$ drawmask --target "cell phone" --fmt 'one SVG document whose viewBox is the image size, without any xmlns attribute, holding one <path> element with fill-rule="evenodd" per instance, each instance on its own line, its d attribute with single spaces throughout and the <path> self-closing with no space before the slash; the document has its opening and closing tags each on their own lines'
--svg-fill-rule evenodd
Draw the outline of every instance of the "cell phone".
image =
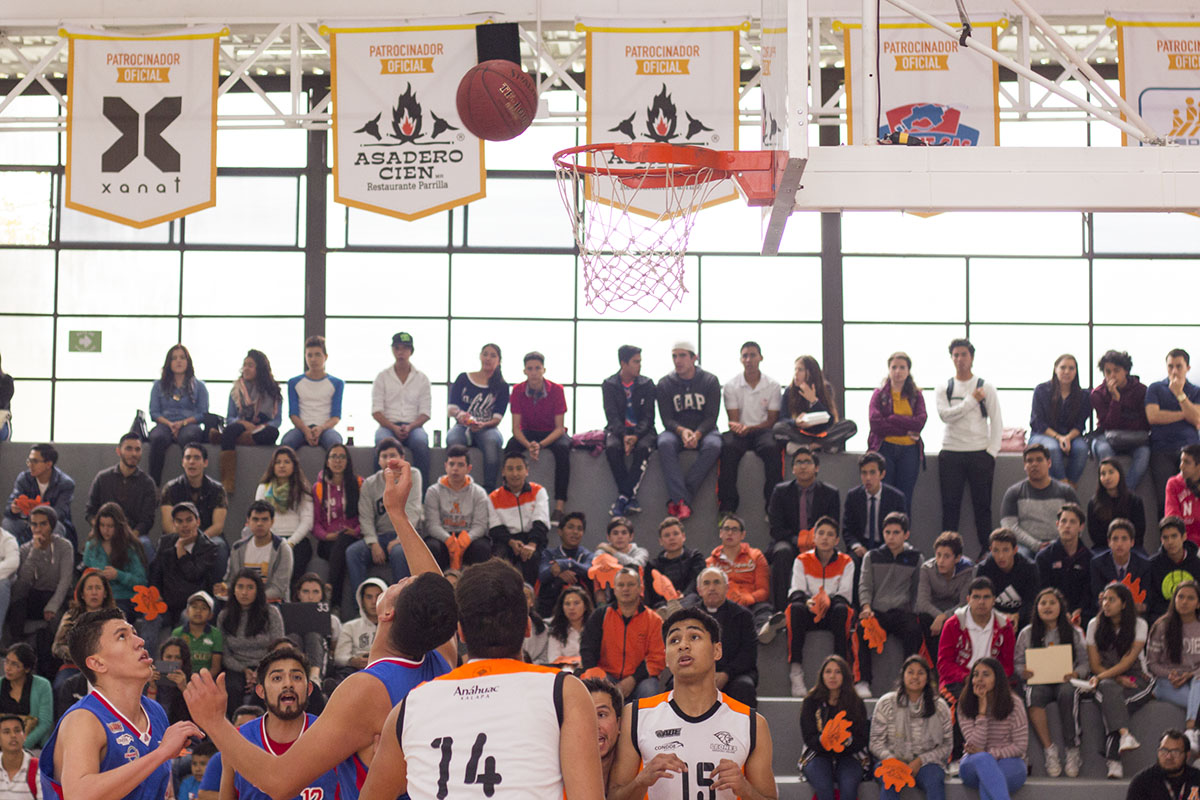
<svg viewBox="0 0 1200 800">
<path fill-rule="evenodd" d="M 155 670 L 164 675 L 170 674 L 181 670 L 182 666 L 181 662 L 160 660 L 155 660 L 154 665 Z"/>
</svg>

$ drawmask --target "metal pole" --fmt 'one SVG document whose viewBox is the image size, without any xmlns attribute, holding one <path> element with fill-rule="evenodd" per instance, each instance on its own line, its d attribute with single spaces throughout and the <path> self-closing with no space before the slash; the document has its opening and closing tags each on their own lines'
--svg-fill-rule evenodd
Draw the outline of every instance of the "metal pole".
<svg viewBox="0 0 1200 800">
<path fill-rule="evenodd" d="M 879 105 L 879 91 L 876 55 L 879 43 L 879 13 L 878 0 L 862 0 L 862 41 L 859 55 L 862 63 L 859 73 L 863 76 L 862 85 L 862 112 L 855 131 L 858 143 L 869 146 L 878 145 L 878 123 L 877 112 Z"/>
</svg>

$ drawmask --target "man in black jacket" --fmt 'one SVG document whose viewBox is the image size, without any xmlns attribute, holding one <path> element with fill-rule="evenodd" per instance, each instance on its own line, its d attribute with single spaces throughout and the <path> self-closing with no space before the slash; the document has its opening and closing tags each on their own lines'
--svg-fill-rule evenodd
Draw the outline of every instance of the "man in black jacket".
<svg viewBox="0 0 1200 800">
<path fill-rule="evenodd" d="M 624 516 L 641 511 L 637 503 L 636 495 L 645 471 L 646 464 L 657 440 L 654 424 L 656 395 L 654 382 L 641 374 L 641 348 L 631 345 L 623 345 L 617 349 L 620 367 L 618 372 L 604 380 L 601 386 L 606 422 L 606 440 L 605 451 L 618 491 L 618 497 L 610 509 L 611 516 Z M 626 468 L 625 457 L 631 457 L 631 464 Z"/>
<path fill-rule="evenodd" d="M 1177 729 L 1170 729 L 1164 732 L 1159 744 L 1156 763 L 1135 775 L 1130 782 L 1125 800 L 1192 800 L 1200 796 L 1200 769 L 1187 765 L 1191 745 L 1183 732 Z"/>
<path fill-rule="evenodd" d="M 1186 539 L 1185 522 L 1177 516 L 1167 516 L 1159 523 L 1160 537 L 1160 550 L 1150 559 L 1150 573 L 1146 587 L 1148 612 L 1149 619 L 1156 619 L 1165 612 L 1178 584 L 1185 580 L 1200 580 L 1200 558 L 1197 554 L 1197 545 Z"/>
<path fill-rule="evenodd" d="M 867 552 L 884 544 L 882 533 L 884 520 L 888 514 L 895 512 L 906 513 L 905 495 L 893 487 L 883 483 L 886 472 L 886 461 L 882 455 L 871 450 L 859 457 L 860 485 L 848 491 L 844 503 L 842 519 L 842 535 L 847 547 L 858 563 Z"/>
<path fill-rule="evenodd" d="M 697 584 L 701 602 L 705 610 L 720 622 L 721 630 L 722 656 L 716 663 L 716 677 L 718 690 L 751 707 L 756 707 L 758 673 L 757 668 L 757 638 L 752 615 L 748 609 L 727 599 L 727 576 L 718 567 L 708 567 L 701 572 Z"/>
<path fill-rule="evenodd" d="M 149 581 L 151 586 L 158 587 L 168 610 L 149 623 L 143 636 L 147 642 L 147 649 L 156 652 L 158 632 L 164 627 L 168 631 L 175 625 L 186 606 L 188 597 L 196 591 L 210 591 L 224 577 L 219 573 L 218 552 L 216 545 L 205 536 L 200 535 L 200 515 L 195 505 L 189 502 L 175 504 L 171 512 L 176 533 L 161 536 L 156 555 L 149 568 Z M 150 626 L 154 626 L 154 634 L 150 633 Z"/>
<path fill-rule="evenodd" d="M 768 506 L 768 515 L 772 542 L 765 552 L 770 568 L 771 600 L 775 609 L 782 612 L 786 607 L 794 560 L 799 555 L 798 536 L 801 532 L 811 531 L 813 524 L 824 515 L 836 520 L 840 519 L 840 500 L 837 488 L 818 480 L 819 456 L 806 446 L 800 446 L 792 457 L 793 480 L 778 484 L 773 490 Z"/>
<path fill-rule="evenodd" d="M 695 607 L 699 602 L 696 581 L 706 564 L 706 558 L 702 552 L 685 546 L 686 536 L 682 523 L 675 517 L 668 516 L 659 523 L 659 543 L 662 548 L 656 556 L 649 561 L 644 571 L 644 601 L 649 607 L 657 609 L 666 602 L 659 594 L 653 585 L 653 571 L 656 570 L 669 579 L 682 596 L 681 603 L 684 607 Z"/>
</svg>

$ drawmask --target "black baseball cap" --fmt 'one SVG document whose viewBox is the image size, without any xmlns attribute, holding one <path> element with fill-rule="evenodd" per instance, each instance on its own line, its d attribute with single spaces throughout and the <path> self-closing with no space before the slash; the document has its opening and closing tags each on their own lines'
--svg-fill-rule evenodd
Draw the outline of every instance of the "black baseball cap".
<svg viewBox="0 0 1200 800">
<path fill-rule="evenodd" d="M 392 340 L 392 346 L 401 345 L 405 345 L 411 350 L 415 350 L 412 335 L 406 332 L 398 332 L 393 335 Z"/>
</svg>

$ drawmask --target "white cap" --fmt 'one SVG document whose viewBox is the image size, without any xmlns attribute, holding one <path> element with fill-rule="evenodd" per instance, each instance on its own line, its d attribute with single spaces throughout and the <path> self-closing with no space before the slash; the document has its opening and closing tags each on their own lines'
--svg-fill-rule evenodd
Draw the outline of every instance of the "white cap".
<svg viewBox="0 0 1200 800">
<path fill-rule="evenodd" d="M 695 355 L 697 351 L 695 344 L 689 340 L 679 340 L 673 345 L 672 350 L 685 350 Z"/>
<path fill-rule="evenodd" d="M 205 591 L 201 590 L 193 593 L 187 598 L 187 603 L 189 606 L 194 599 L 201 599 L 208 605 L 211 611 L 215 606 L 214 599 L 210 594 Z"/>
</svg>

